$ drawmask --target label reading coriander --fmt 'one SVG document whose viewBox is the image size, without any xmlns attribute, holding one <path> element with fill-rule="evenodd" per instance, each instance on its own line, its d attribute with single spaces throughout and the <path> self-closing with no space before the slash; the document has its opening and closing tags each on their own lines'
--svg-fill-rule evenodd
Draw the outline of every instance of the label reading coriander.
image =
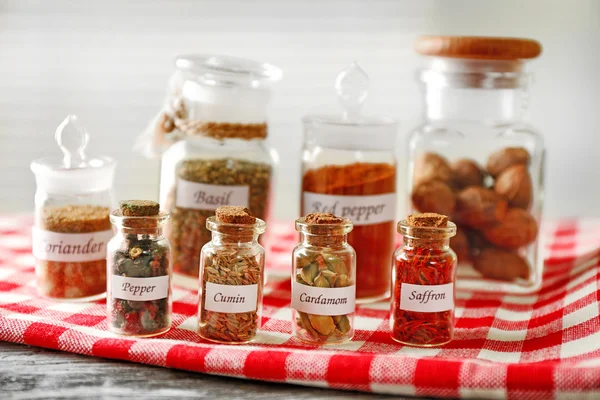
<svg viewBox="0 0 600 400">
<path fill-rule="evenodd" d="M 295 281 L 294 280 L 292 288 L 292 302 L 291 306 L 298 311 L 311 314 L 333 316 L 349 314 L 354 312 L 355 308 L 355 299 L 356 285 L 337 288 L 324 288 L 305 285 Z"/>
<path fill-rule="evenodd" d="M 258 284 L 246 285 L 225 285 L 208 282 L 206 283 L 205 304 L 205 309 L 209 311 L 228 313 L 237 313 L 252 312 L 257 310 Z"/>
<path fill-rule="evenodd" d="M 402 283 L 401 290 L 400 309 L 408 311 L 425 312 L 440 312 L 454 309 L 454 284 L 450 283 L 441 285 L 417 285 L 406 283 Z"/>
<path fill-rule="evenodd" d="M 376 224 L 384 222 L 394 221 L 395 217 L 396 194 L 369 195 L 361 196 L 332 195 L 307 192 L 303 192 L 303 216 L 309 213 L 318 212 L 331 213 L 337 216 L 350 219 L 354 225 L 365 225 Z"/>
<path fill-rule="evenodd" d="M 154 277 L 140 278 L 126 277 L 118 275 L 112 275 L 112 297 L 123 300 L 144 301 L 157 300 L 169 297 L 168 296 L 169 286 L 169 275 Z"/>
<path fill-rule="evenodd" d="M 249 199 L 249 187 L 240 185 L 233 186 L 223 185 L 216 185 L 192 182 L 179 178 L 177 182 L 176 206 L 182 208 L 205 210 L 216 210 L 219 206 L 234 205 L 248 207 Z"/>
<path fill-rule="evenodd" d="M 64 262 L 85 262 L 106 259 L 106 245 L 113 235 L 112 230 L 84 233 L 61 233 L 48 231 L 34 227 L 32 231 L 32 251 L 34 256 L 40 260 Z"/>
</svg>

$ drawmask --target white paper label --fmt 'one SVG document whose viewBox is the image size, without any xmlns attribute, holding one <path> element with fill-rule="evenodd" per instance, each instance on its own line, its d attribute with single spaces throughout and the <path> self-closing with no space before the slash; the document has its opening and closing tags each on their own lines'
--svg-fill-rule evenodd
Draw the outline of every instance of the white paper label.
<svg viewBox="0 0 600 400">
<path fill-rule="evenodd" d="M 34 227 L 32 231 L 32 251 L 34 256 L 40 260 L 64 262 L 85 262 L 106 259 L 106 247 L 113 234 L 112 230 L 86 233 L 58 233 L 45 230 Z"/>
<path fill-rule="evenodd" d="M 332 315 L 343 315 L 355 312 L 355 295 L 356 289 L 355 285 L 338 288 L 322 288 L 305 285 L 294 281 L 292 287 L 292 301 L 291 306 L 298 311 L 313 314 L 334 316 Z"/>
<path fill-rule="evenodd" d="M 395 221 L 396 194 L 369 195 L 361 196 L 350 196 L 321 194 L 309 192 L 303 192 L 303 215 L 314 212 L 325 212 L 334 214 L 337 216 L 350 219 L 354 225 L 368 225 L 391 221 Z"/>
<path fill-rule="evenodd" d="M 177 207 L 204 210 L 216 210 L 219 206 L 234 205 L 248 207 L 249 186 L 242 186 L 214 185 L 194 182 L 178 179 L 177 185 L 176 202 Z"/>
<path fill-rule="evenodd" d="M 168 297 L 169 285 L 169 276 L 147 277 L 142 278 L 136 277 L 126 277 L 118 275 L 113 275 L 111 285 L 112 293 L 112 297 L 125 300 L 146 301 L 162 299 Z"/>
<path fill-rule="evenodd" d="M 438 312 L 452 310 L 454 307 L 454 284 L 450 283 L 441 285 L 418 285 L 402 283 L 401 290 L 401 294 L 400 309 L 408 311 L 425 312 Z"/>
<path fill-rule="evenodd" d="M 258 284 L 248 285 L 224 285 L 207 282 L 206 286 L 205 303 L 205 309 L 211 311 L 229 313 L 237 313 L 252 312 L 257 310 Z"/>
</svg>

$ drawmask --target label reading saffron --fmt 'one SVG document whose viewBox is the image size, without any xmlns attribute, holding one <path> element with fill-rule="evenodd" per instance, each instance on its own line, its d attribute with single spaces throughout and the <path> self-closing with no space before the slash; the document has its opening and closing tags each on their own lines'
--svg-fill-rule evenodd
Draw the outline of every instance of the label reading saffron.
<svg viewBox="0 0 600 400">
<path fill-rule="evenodd" d="M 33 228 L 32 233 L 32 251 L 34 256 L 40 260 L 64 262 L 85 262 L 106 259 L 106 245 L 113 235 L 112 230 L 84 233 L 61 233 L 53 232 L 37 228 Z"/>
<path fill-rule="evenodd" d="M 126 277 L 118 275 L 112 275 L 111 288 L 113 297 L 119 299 L 125 300 L 142 301 L 158 300 L 168 297 L 169 285 L 169 275 L 143 278 L 135 277 Z"/>
<path fill-rule="evenodd" d="M 350 219 L 354 225 L 368 225 L 391 221 L 395 219 L 396 194 L 366 195 L 360 196 L 319 194 L 310 192 L 303 192 L 303 215 L 314 212 L 322 212 L 331 213 L 341 217 Z"/>
<path fill-rule="evenodd" d="M 232 186 L 224 185 L 215 185 L 193 182 L 181 179 L 178 179 L 177 185 L 176 202 L 177 207 L 190 209 L 211 210 L 215 210 L 219 207 L 229 205 L 248 206 L 249 187 L 241 185 Z"/>
<path fill-rule="evenodd" d="M 450 283 L 441 285 L 417 285 L 406 283 L 401 283 L 401 294 L 400 309 L 408 311 L 425 312 L 438 312 L 452 310 L 454 307 L 454 284 Z"/>
<path fill-rule="evenodd" d="M 211 311 L 227 313 L 237 313 L 252 312 L 257 310 L 258 284 L 246 285 L 225 285 L 208 282 L 206 283 L 205 304 L 205 309 Z"/>
<path fill-rule="evenodd" d="M 294 281 L 292 287 L 292 301 L 291 306 L 298 311 L 312 314 L 333 316 L 334 315 L 343 315 L 353 313 L 355 309 L 355 297 L 356 285 L 338 288 L 323 288 L 305 285 Z"/>
</svg>

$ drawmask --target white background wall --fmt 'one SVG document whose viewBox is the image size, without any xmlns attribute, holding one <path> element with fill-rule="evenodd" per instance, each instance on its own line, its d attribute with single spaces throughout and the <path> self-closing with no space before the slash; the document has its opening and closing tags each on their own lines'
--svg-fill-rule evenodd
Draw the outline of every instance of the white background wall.
<svg viewBox="0 0 600 400">
<path fill-rule="evenodd" d="M 28 166 L 32 159 L 59 152 L 53 142 L 54 129 L 68 113 L 78 114 L 93 135 L 90 146 L 95 154 L 108 154 L 118 159 L 117 198 L 157 198 L 158 188 L 158 164 L 131 152 L 133 141 L 162 103 L 167 78 L 172 71 L 172 57 L 183 52 L 223 53 L 272 62 L 284 69 L 284 80 L 276 87 L 271 112 L 270 142 L 281 156 L 276 212 L 280 218 L 294 218 L 298 209 L 301 130 L 299 119 L 307 112 L 322 110 L 339 111 L 332 86 L 337 73 L 356 59 L 372 78 L 372 88 L 365 111 L 393 116 L 403 121 L 400 143 L 404 143 L 407 133 L 419 118 L 422 100 L 413 76 L 419 61 L 412 51 L 412 43 L 419 33 L 533 37 L 544 44 L 544 56 L 535 65 L 536 76 L 531 113 L 533 124 L 544 132 L 548 149 L 546 210 L 548 216 L 600 215 L 600 77 L 600 1 L 590 0 L 431 1 L 363 0 L 279 1 L 275 0 L 167 1 L 63 1 L 0 0 L 0 189 L 0 212 L 27 211 L 33 207 L 34 180 Z"/>
</svg>

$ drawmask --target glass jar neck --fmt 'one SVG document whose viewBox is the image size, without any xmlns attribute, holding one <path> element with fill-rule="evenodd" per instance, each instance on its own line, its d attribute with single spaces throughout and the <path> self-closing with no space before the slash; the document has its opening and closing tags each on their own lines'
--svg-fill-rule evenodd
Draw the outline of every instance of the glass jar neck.
<svg viewBox="0 0 600 400">
<path fill-rule="evenodd" d="M 528 93 L 525 87 L 513 88 L 495 89 L 454 87 L 442 87 L 432 84 L 425 84 L 425 119 L 432 123 L 449 120 L 480 122 L 493 125 L 516 122 L 527 118 Z"/>
<path fill-rule="evenodd" d="M 420 248 L 432 250 L 447 251 L 450 249 L 450 239 L 448 238 L 439 239 L 421 238 L 405 236 L 403 238 L 403 248 Z"/>
<path fill-rule="evenodd" d="M 212 237 L 212 241 L 213 245 L 222 246 L 250 247 L 258 245 L 259 234 L 252 234 L 242 235 L 238 233 L 234 234 L 230 234 L 214 231 L 211 232 Z"/>
<path fill-rule="evenodd" d="M 125 236 L 136 235 L 138 240 L 144 239 L 157 240 L 164 238 L 162 226 L 148 227 L 141 228 L 139 227 L 132 227 L 122 223 L 116 224 L 117 234 L 121 236 Z"/>
<path fill-rule="evenodd" d="M 303 246 L 307 246 L 334 248 L 341 248 L 347 245 L 347 234 L 339 235 L 319 235 L 303 233 L 301 231 L 301 242 Z"/>
</svg>

